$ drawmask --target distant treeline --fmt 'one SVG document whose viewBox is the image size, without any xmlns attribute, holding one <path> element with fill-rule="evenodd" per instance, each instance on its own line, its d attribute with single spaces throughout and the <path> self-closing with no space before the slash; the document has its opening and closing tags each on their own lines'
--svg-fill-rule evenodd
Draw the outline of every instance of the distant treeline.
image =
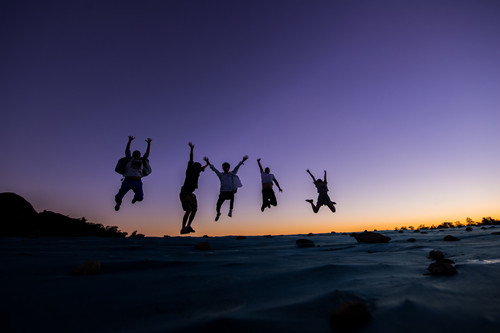
<svg viewBox="0 0 500 333">
<path fill-rule="evenodd" d="M 401 230 L 422 230 L 437 229 L 460 228 L 471 226 L 483 226 L 500 225 L 500 220 L 493 219 L 492 217 L 483 217 L 481 222 L 475 221 L 468 217 L 467 216 L 465 223 L 459 221 L 453 222 L 444 222 L 439 225 L 433 225 L 429 226 L 422 224 L 416 228 L 412 226 L 405 226 L 398 228 L 397 226 L 395 229 L 396 231 Z"/>
<path fill-rule="evenodd" d="M 30 203 L 20 196 L 14 193 L 0 193 L 0 214 L 1 218 L 0 227 L 0 236 L 5 237 L 78 237 L 86 236 L 109 237 L 121 238 L 127 236 L 127 232 L 120 231 L 117 226 L 104 226 L 101 224 L 88 222 L 84 217 L 79 219 L 71 218 L 67 216 L 49 211 L 44 211 L 40 213 L 36 212 Z M 141 236 L 134 232 L 134 237 Z"/>
</svg>

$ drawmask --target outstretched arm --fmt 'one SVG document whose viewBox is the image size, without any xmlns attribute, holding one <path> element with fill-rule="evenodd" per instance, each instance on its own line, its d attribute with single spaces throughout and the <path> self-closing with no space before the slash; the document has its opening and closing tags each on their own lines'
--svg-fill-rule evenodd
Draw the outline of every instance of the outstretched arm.
<svg viewBox="0 0 500 333">
<path fill-rule="evenodd" d="M 273 178 L 274 183 L 275 183 L 281 193 L 283 191 L 280 186 L 277 180 L 275 179 L 277 178 Z"/>
<path fill-rule="evenodd" d="M 210 163 L 208 157 L 207 157 L 202 158 L 206 161 L 207 165 L 204 167 L 209 166 L 210 166 L 210 167 L 217 175 L 218 176 L 220 177 L 221 173 Z"/>
<path fill-rule="evenodd" d="M 242 160 L 233 170 L 232 173 L 236 174 L 238 171 L 240 166 L 248 159 L 248 155 L 245 155 Z"/>
<path fill-rule="evenodd" d="M 314 183 L 315 181 L 316 183 L 316 180 L 314 176 L 312 174 L 308 168 L 307 171 L 312 178 Z"/>
<path fill-rule="evenodd" d="M 136 138 L 132 136 L 128 136 L 128 140 L 125 151 L 125 155 L 127 158 L 131 158 L 131 152 L 130 150 L 131 142 Z"/>
<path fill-rule="evenodd" d="M 263 169 L 260 161 L 261 159 L 262 158 L 258 158 L 257 160 L 260 170 L 261 173 L 263 173 Z"/>
<path fill-rule="evenodd" d="M 193 162 L 193 156 L 194 144 L 191 142 L 188 143 L 188 144 L 190 148 L 190 160 L 188 161 Z"/>
<path fill-rule="evenodd" d="M 136 138 L 132 136 L 128 136 L 128 142 L 126 146 L 126 151 L 130 151 L 131 142 Z"/>
<path fill-rule="evenodd" d="M 324 181 L 326 184 L 327 180 L 327 172 L 328 171 L 324 170 Z"/>
<path fill-rule="evenodd" d="M 145 157 L 148 157 L 150 152 L 150 148 L 152 139 L 151 138 L 147 138 L 145 141 L 147 142 L 147 149 L 145 155 Z"/>
<path fill-rule="evenodd" d="M 205 160 L 206 164 L 206 165 L 202 167 L 203 172 L 210 164 L 208 157 L 204 157 L 203 160 Z"/>
</svg>

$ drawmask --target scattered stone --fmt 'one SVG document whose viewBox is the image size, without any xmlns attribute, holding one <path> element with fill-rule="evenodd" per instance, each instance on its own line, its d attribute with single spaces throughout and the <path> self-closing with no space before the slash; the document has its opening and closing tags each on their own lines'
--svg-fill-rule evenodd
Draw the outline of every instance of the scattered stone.
<svg viewBox="0 0 500 333">
<path fill-rule="evenodd" d="M 297 246 L 301 248 L 311 247 L 315 247 L 315 245 L 313 241 L 305 239 L 297 239 L 296 242 Z"/>
<path fill-rule="evenodd" d="M 271 238 L 273 236 L 271 235 L 266 235 L 263 237 L 267 238 Z"/>
<path fill-rule="evenodd" d="M 244 236 L 237 236 L 236 239 L 239 240 L 244 240 L 247 238 Z"/>
<path fill-rule="evenodd" d="M 209 238 L 209 236 L 207 235 L 205 235 L 201 238 Z"/>
<path fill-rule="evenodd" d="M 101 268 L 101 266 L 99 262 L 95 260 L 89 260 L 74 268 L 71 272 L 72 275 L 82 276 L 85 275 L 94 275 L 99 273 Z"/>
<path fill-rule="evenodd" d="M 429 258 L 436 261 L 442 259 L 444 259 L 444 253 L 438 250 L 431 250 L 429 254 Z"/>
<path fill-rule="evenodd" d="M 484 227 L 479 228 L 482 230 L 486 230 L 487 228 L 483 226 Z"/>
<path fill-rule="evenodd" d="M 443 240 L 446 241 L 459 241 L 460 239 L 454 236 L 448 235 L 444 237 Z"/>
<path fill-rule="evenodd" d="M 170 236 L 168 235 L 164 235 L 163 238 L 170 238 Z"/>
<path fill-rule="evenodd" d="M 306 236 L 311 237 L 315 236 L 314 235 L 313 233 L 310 233 Z"/>
<path fill-rule="evenodd" d="M 356 239 L 358 243 L 388 243 L 391 239 L 391 238 L 378 233 L 372 232 L 365 232 L 361 233 L 356 233 L 351 235 Z"/>
<path fill-rule="evenodd" d="M 207 251 L 211 250 L 211 247 L 209 243 L 207 242 L 200 242 L 196 244 L 195 245 L 195 249 L 198 250 L 203 251 Z"/>
<path fill-rule="evenodd" d="M 468 226 L 468 228 L 467 226 L 465 230 L 467 231 L 471 231 L 474 229 L 472 227 Z"/>
<path fill-rule="evenodd" d="M 490 234 L 495 235 L 500 235 L 500 232 L 493 232 Z"/>
<path fill-rule="evenodd" d="M 400 233 L 401 233 L 405 232 L 402 230 L 397 231 Z"/>
<path fill-rule="evenodd" d="M 410 238 L 406 241 L 409 242 L 416 242 L 416 239 L 414 238 Z"/>
<path fill-rule="evenodd" d="M 334 231 L 332 231 L 331 234 L 336 234 L 336 232 Z"/>
<path fill-rule="evenodd" d="M 420 230 L 416 229 L 418 230 L 414 230 L 414 233 L 420 233 Z"/>
<path fill-rule="evenodd" d="M 369 310 L 365 303 L 361 301 L 349 301 L 341 304 L 335 309 L 331 315 L 330 319 L 330 323 L 333 328 L 341 332 L 352 332 L 360 328 L 364 325 L 371 320 L 371 315 Z"/>
<path fill-rule="evenodd" d="M 458 273 L 457 272 L 456 269 L 452 264 L 443 262 L 434 262 L 429 265 L 428 270 L 429 271 L 431 275 L 439 275 L 450 276 Z"/>
</svg>

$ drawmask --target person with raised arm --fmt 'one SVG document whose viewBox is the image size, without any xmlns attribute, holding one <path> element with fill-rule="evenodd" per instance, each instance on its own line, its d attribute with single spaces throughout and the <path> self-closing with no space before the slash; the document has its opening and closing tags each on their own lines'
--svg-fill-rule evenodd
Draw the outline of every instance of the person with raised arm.
<svg viewBox="0 0 500 333">
<path fill-rule="evenodd" d="M 310 171 L 311 170 L 307 169 L 307 173 L 311 176 L 316 187 L 318 194 L 317 204 L 315 206 L 312 199 L 304 200 L 311 204 L 314 213 L 317 213 L 322 205 L 328 206 L 332 212 L 336 212 L 335 206 L 336 202 L 332 202 L 328 194 L 327 177 L 327 173 L 325 169 L 324 174 L 324 180 L 316 179 Z"/>
<path fill-rule="evenodd" d="M 184 183 L 182 187 L 179 195 L 183 210 L 185 211 L 182 222 L 182 228 L 180 232 L 182 234 L 187 234 L 196 231 L 191 226 L 192 223 L 197 211 L 197 199 L 194 192 L 198 187 L 198 182 L 201 171 L 202 173 L 208 165 L 203 166 L 198 162 L 193 162 L 193 156 L 194 144 L 190 142 L 188 144 L 190 148 L 190 157 L 185 174 L 186 174 Z"/>
<path fill-rule="evenodd" d="M 257 159 L 261 174 L 262 188 L 262 200 L 263 202 L 261 208 L 262 213 L 266 207 L 271 209 L 271 206 L 277 206 L 277 201 L 273 187 L 273 181 L 278 188 L 281 193 L 282 189 L 273 174 L 270 174 L 270 170 L 268 166 L 264 170 L 261 164 L 261 158 Z"/>
<path fill-rule="evenodd" d="M 146 138 L 147 146 L 146 153 L 141 157 L 140 151 L 136 150 L 131 154 L 130 150 L 131 142 L 136 138 L 132 136 L 129 136 L 125 152 L 125 157 L 120 160 L 115 170 L 124 176 L 119 192 L 115 196 L 115 209 L 117 212 L 120 208 L 123 198 L 128 191 L 132 189 L 134 193 L 134 196 L 132 200 L 132 204 L 139 201 L 142 201 L 144 197 L 143 188 L 143 184 L 141 179 L 151 173 L 151 169 L 148 158 L 150 153 L 150 149 L 152 138 Z"/>
<path fill-rule="evenodd" d="M 225 200 L 230 200 L 230 207 L 228 215 L 231 218 L 234 204 L 234 195 L 239 187 L 243 186 L 242 185 L 237 175 L 236 175 L 241 165 L 249 158 L 246 154 L 242 160 L 230 173 L 230 165 L 227 161 L 222 164 L 223 172 L 218 171 L 209 161 L 208 157 L 203 157 L 206 162 L 219 178 L 221 184 L 219 197 L 216 206 L 216 216 L 215 221 L 219 220 L 221 214 L 220 210 L 222 205 Z"/>
</svg>

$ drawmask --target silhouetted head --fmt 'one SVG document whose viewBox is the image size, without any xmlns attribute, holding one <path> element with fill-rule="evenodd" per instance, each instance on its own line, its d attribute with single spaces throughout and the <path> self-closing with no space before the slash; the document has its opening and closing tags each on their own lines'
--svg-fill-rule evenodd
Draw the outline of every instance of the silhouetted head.
<svg viewBox="0 0 500 333">
<path fill-rule="evenodd" d="M 265 168 L 265 173 L 269 174 L 270 172 L 270 168 L 268 167 Z"/>
<path fill-rule="evenodd" d="M 135 159 L 139 159 L 141 158 L 141 154 L 140 151 L 136 150 L 132 153 L 133 158 Z"/>
<path fill-rule="evenodd" d="M 228 171 L 229 173 L 230 165 L 230 164 L 226 162 L 225 161 L 222 165 L 222 167 L 223 171 L 227 173 Z"/>
<path fill-rule="evenodd" d="M 198 172 L 204 171 L 200 163 L 198 162 L 197 162 L 193 163 L 193 165 L 194 169 Z"/>
<path fill-rule="evenodd" d="M 316 182 L 321 183 L 323 183 L 323 180 L 321 179 L 317 179 Z"/>
</svg>

